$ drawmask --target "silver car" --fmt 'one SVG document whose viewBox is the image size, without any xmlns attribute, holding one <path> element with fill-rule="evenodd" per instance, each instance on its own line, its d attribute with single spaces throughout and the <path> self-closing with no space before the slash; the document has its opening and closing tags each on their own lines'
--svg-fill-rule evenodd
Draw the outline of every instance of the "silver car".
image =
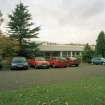
<svg viewBox="0 0 105 105">
<path fill-rule="evenodd" d="M 92 64 L 101 65 L 103 64 L 104 66 L 105 62 L 105 58 L 99 57 L 94 57 L 96 58 L 92 58 L 91 62 Z"/>
</svg>

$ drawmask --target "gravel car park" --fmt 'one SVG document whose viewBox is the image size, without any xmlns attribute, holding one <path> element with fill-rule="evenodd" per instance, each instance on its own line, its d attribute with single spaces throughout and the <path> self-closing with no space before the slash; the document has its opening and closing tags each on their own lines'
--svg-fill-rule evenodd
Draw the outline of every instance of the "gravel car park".
<svg viewBox="0 0 105 105">
<path fill-rule="evenodd" d="M 75 67 L 59 68 L 53 68 L 42 70 L 38 69 L 38 70 L 33 69 L 35 68 L 30 68 L 30 69 L 26 71 L 27 70 L 19 71 L 10 71 L 10 68 L 7 67 L 6 69 L 5 66 L 1 72 L 0 70 L 0 90 L 9 89 L 15 89 L 23 87 L 31 87 L 32 85 L 45 84 L 60 83 L 69 81 L 80 80 L 88 78 L 93 78 L 95 76 L 100 76 L 105 75 L 105 66 L 103 65 L 95 65 L 85 64 L 81 64 L 80 67 L 76 68 Z"/>
</svg>

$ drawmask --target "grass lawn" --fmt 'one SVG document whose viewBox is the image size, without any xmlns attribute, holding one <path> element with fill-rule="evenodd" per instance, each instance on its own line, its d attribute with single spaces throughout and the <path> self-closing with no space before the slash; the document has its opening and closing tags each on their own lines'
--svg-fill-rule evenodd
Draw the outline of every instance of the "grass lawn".
<svg viewBox="0 0 105 105">
<path fill-rule="evenodd" d="M 1 91 L 0 94 L 0 105 L 105 105 L 105 77 L 94 77 L 90 79 L 70 81 L 69 83 L 61 83 L 46 85 L 38 85 L 31 88 L 26 88 L 15 90 L 5 91 Z"/>
</svg>

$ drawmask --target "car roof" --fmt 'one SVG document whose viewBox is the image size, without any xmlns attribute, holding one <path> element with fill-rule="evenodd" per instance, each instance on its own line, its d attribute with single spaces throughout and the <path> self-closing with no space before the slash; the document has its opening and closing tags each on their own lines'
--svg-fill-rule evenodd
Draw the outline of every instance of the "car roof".
<svg viewBox="0 0 105 105">
<path fill-rule="evenodd" d="M 91 59 L 105 59 L 105 58 L 101 57 L 95 57 L 93 58 Z"/>
<path fill-rule="evenodd" d="M 35 59 L 40 60 L 47 60 L 43 57 L 35 57 Z"/>
<path fill-rule="evenodd" d="M 25 62 L 26 58 L 24 57 L 13 57 L 12 61 L 13 60 L 24 60 Z"/>
</svg>

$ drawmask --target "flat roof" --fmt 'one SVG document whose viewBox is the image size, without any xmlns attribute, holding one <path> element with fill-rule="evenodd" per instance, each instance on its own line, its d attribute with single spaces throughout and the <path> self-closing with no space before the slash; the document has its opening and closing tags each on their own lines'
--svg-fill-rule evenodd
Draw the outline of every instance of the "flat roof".
<svg viewBox="0 0 105 105">
<path fill-rule="evenodd" d="M 74 45 L 40 45 L 39 47 L 41 51 L 83 51 L 84 50 L 84 46 Z"/>
</svg>

